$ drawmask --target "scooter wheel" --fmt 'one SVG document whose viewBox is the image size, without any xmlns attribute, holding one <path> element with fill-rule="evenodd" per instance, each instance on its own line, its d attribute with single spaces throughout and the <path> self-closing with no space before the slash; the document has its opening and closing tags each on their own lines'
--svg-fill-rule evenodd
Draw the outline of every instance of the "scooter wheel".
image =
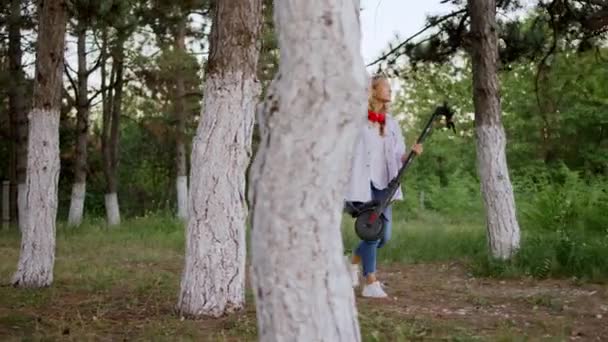
<svg viewBox="0 0 608 342">
<path fill-rule="evenodd" d="M 384 227 L 384 223 L 380 215 L 376 214 L 373 210 L 366 210 L 357 217 L 355 221 L 355 231 L 357 235 L 361 240 L 366 241 L 376 241 L 380 239 L 383 233 Z"/>
</svg>

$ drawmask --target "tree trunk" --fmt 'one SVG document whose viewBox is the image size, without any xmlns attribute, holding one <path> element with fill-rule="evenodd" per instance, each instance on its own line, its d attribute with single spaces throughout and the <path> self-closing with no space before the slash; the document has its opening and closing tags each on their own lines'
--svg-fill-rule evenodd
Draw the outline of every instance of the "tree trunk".
<svg viewBox="0 0 608 342">
<path fill-rule="evenodd" d="M 250 191 L 253 208 L 253 224 L 251 238 L 254 292 L 256 301 L 260 341 L 360 341 L 360 335 L 353 291 L 343 258 L 343 248 L 340 227 L 344 191 L 357 128 L 364 123 L 367 94 L 365 69 L 360 51 L 360 33 L 358 21 L 358 1 L 346 0 L 275 1 L 275 15 L 280 51 L 279 71 L 269 90 L 267 100 L 259 118 L 261 141 L 251 172 Z"/>
<path fill-rule="evenodd" d="M 13 285 L 21 287 L 43 287 L 52 284 L 55 253 L 55 230 L 58 198 L 57 189 L 60 165 L 59 152 L 59 120 L 61 100 L 65 35 L 67 17 L 66 6 L 64 0 L 41 0 L 38 7 L 39 19 L 37 53 L 33 99 L 33 107 L 30 115 L 26 186 L 27 201 L 25 211 L 27 215 L 22 226 L 22 238 L 20 256 L 17 270 L 12 279 Z"/>
<path fill-rule="evenodd" d="M 122 99 L 124 80 L 124 40 L 121 40 L 113 52 L 113 60 L 108 92 L 104 106 L 104 125 L 102 135 L 102 141 L 104 173 L 106 184 L 106 189 L 105 202 L 107 218 L 107 225 L 112 226 L 120 225 L 120 213 L 117 192 L 118 183 L 117 174 L 119 147 L 119 127 L 122 105 Z"/>
<path fill-rule="evenodd" d="M 508 171 L 505 149 L 506 145 L 506 138 L 501 118 L 500 88 L 497 73 L 498 48 L 495 17 L 496 13 L 495 0 L 469 0 L 469 8 L 471 19 L 473 78 L 475 118 L 477 141 L 477 155 L 478 169 L 481 181 L 481 189 L 486 210 L 487 229 L 489 246 L 492 256 L 499 259 L 508 259 L 514 255 L 519 248 L 520 240 L 520 231 L 516 216 L 516 211 L 513 192 Z"/>
<path fill-rule="evenodd" d="M 2 206 L 1 214 L 2 216 L 2 224 L 1 229 L 8 229 L 10 224 L 11 217 L 10 216 L 10 190 L 11 186 L 10 181 L 3 180 L 1 184 L 1 198 L 0 202 Z"/>
<path fill-rule="evenodd" d="M 537 100 L 542 121 L 542 126 L 540 131 L 541 141 L 540 147 L 541 149 L 541 157 L 546 164 L 550 164 L 559 158 L 558 153 L 559 149 L 554 145 L 554 132 L 559 131 L 558 122 L 559 124 L 559 112 L 557 107 L 556 100 L 551 89 L 551 81 L 552 65 L 543 60 L 539 67 L 536 82 L 536 92 Z"/>
<path fill-rule="evenodd" d="M 7 202 L 6 201 L 7 206 L 9 223 L 8 224 L 16 227 L 18 224 L 17 214 L 18 215 L 17 203 L 18 195 L 18 187 L 16 173 L 16 142 L 15 144 L 16 136 L 16 126 L 14 122 L 12 114 L 9 111 L 9 135 L 10 143 L 9 156 L 8 173 L 9 183 Z"/>
<path fill-rule="evenodd" d="M 8 43 L 9 73 L 13 75 L 15 82 L 15 86 L 7 88 L 8 98 L 9 131 L 10 146 L 9 153 L 9 166 L 8 170 L 9 178 L 9 196 L 6 202 L 2 201 L 3 209 L 8 203 L 9 219 L 13 225 L 18 224 L 17 193 L 18 186 L 17 175 L 17 167 L 18 129 L 18 124 L 19 110 L 16 108 L 22 99 L 16 93 L 20 84 L 21 68 L 21 59 L 22 53 L 21 49 L 20 24 L 20 0 L 11 0 L 10 7 L 10 11 L 7 19 L 8 25 Z M 5 190 L 3 187 L 3 195 Z"/>
<path fill-rule="evenodd" d="M 11 206 L 10 211 L 13 224 L 25 222 L 22 216 L 25 214 L 25 191 L 27 152 L 28 120 L 25 105 L 25 91 L 24 76 L 22 66 L 21 31 L 21 0 L 11 0 L 8 30 L 9 38 L 9 64 L 10 74 L 13 80 L 12 86 L 8 88 L 9 106 L 9 113 L 11 125 L 11 131 L 13 135 L 11 154 L 11 189 L 10 200 Z"/>
<path fill-rule="evenodd" d="M 74 182 L 72 190 L 68 222 L 70 226 L 79 226 L 82 222 L 86 190 L 87 162 L 87 150 L 88 138 L 89 116 L 88 79 L 86 44 L 86 24 L 81 21 L 78 25 L 77 29 L 78 75 L 78 90 L 76 91 L 77 111 L 77 140 L 75 161 L 74 168 Z"/>
<path fill-rule="evenodd" d="M 191 185 L 187 233 L 185 266 L 182 276 L 178 308 L 183 316 L 220 316 L 243 308 L 245 299 L 245 280 L 246 226 L 247 210 L 245 198 L 245 184 L 246 170 L 251 158 L 251 140 L 256 104 L 261 89 L 255 75 L 259 54 L 257 42 L 261 26 L 261 0 L 218 0 L 214 12 L 214 20 L 210 36 L 211 49 L 207 67 L 203 110 L 192 150 Z"/>
<path fill-rule="evenodd" d="M 109 136 L 111 121 L 111 108 L 113 89 L 112 89 L 114 74 L 113 69 L 111 72 L 110 79 L 108 79 L 107 71 L 108 55 L 108 28 L 103 28 L 101 35 L 101 47 L 100 51 L 101 67 L 100 75 L 101 83 L 102 109 L 102 123 L 101 140 L 102 160 L 104 177 L 106 182 L 106 187 L 108 187 L 109 172 L 111 167 L 110 159 Z"/>
<path fill-rule="evenodd" d="M 188 211 L 187 201 L 188 195 L 188 182 L 187 171 L 186 150 L 184 138 L 185 124 L 185 107 L 184 103 L 185 99 L 184 72 L 183 68 L 178 68 L 176 76 L 176 84 L 174 104 L 174 113 L 176 125 L 175 130 L 175 139 L 176 155 L 175 159 L 177 200 L 178 218 L 183 220 L 187 219 Z M 175 42 L 175 49 L 185 55 L 186 51 L 185 40 L 186 30 L 186 24 L 185 19 L 180 21 Z"/>
</svg>

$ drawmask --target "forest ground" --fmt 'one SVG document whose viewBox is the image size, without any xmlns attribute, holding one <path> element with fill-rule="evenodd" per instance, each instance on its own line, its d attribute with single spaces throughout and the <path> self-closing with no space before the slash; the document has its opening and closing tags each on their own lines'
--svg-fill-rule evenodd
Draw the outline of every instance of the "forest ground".
<svg viewBox="0 0 608 342">
<path fill-rule="evenodd" d="M 221 319 L 183 320 L 174 314 L 183 259 L 183 230 L 175 223 L 164 219 L 148 218 L 128 222 L 119 228 L 108 230 L 97 223 L 90 223 L 79 229 L 59 228 L 54 285 L 42 290 L 14 289 L 8 283 L 19 256 L 19 234 L 4 231 L 0 234 L 0 340 L 74 340 L 168 340 L 250 341 L 256 339 L 256 323 L 253 299 L 249 291 L 247 309 L 243 312 Z M 608 287 L 602 284 L 586 282 L 575 279 L 548 279 L 540 280 L 524 277 L 496 279 L 474 275 L 466 261 L 456 259 L 439 261 L 383 262 L 380 266 L 379 276 L 385 283 L 391 298 L 386 300 L 371 300 L 357 297 L 363 341 L 447 340 L 452 341 L 563 341 L 567 340 L 594 341 L 608 340 Z"/>
</svg>

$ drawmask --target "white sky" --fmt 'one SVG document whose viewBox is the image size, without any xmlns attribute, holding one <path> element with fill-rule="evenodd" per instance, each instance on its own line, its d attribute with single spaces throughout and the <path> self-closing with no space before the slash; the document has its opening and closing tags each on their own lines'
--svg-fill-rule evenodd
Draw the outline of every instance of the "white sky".
<svg viewBox="0 0 608 342">
<path fill-rule="evenodd" d="M 387 49 L 389 43 L 394 42 L 397 34 L 402 39 L 410 36 L 422 28 L 426 23 L 426 17 L 430 15 L 445 14 L 450 12 L 454 7 L 450 4 L 441 4 L 439 0 L 360 0 L 362 9 L 361 14 L 362 48 L 362 53 L 366 64 L 371 62 Z M 75 60 L 75 44 L 68 44 L 67 60 Z M 33 62 L 33 56 L 25 56 L 26 62 Z M 523 0 L 522 3 L 531 3 L 538 0 Z M 72 41 L 76 40 L 72 37 Z"/>
<path fill-rule="evenodd" d="M 386 51 L 389 43 L 395 41 L 395 34 L 404 39 L 416 33 L 426 25 L 426 16 L 451 13 L 455 8 L 452 4 L 441 4 L 439 0 L 360 0 L 362 9 L 361 15 L 362 35 L 362 54 L 367 65 Z M 538 0 L 519 0 L 524 9 L 506 14 L 499 12 L 498 17 L 502 19 L 524 15 L 528 9 L 538 2 Z"/>
<path fill-rule="evenodd" d="M 446 14 L 453 8 L 448 4 L 441 4 L 439 0 L 361 0 L 361 5 L 362 9 L 361 16 L 362 34 L 363 38 L 362 43 L 362 53 L 366 64 L 371 62 L 383 52 L 385 51 L 389 43 L 395 40 L 396 33 L 402 38 L 406 38 L 412 35 L 421 29 L 426 23 L 426 15 Z"/>
<path fill-rule="evenodd" d="M 453 8 L 448 4 L 440 4 L 440 0 L 361 0 L 361 9 L 362 53 L 366 64 L 371 62 L 387 49 L 389 42 L 394 41 L 397 33 L 401 38 L 409 37 L 423 27 L 426 23 L 426 16 L 447 13 Z M 69 37 L 66 55 L 68 61 L 73 68 L 77 66 L 75 37 Z M 91 81 L 93 87 L 97 85 L 98 75 L 94 74 Z M 26 56 L 29 62 L 33 62 L 34 56 Z M 33 63 L 31 69 L 33 74 Z"/>
</svg>

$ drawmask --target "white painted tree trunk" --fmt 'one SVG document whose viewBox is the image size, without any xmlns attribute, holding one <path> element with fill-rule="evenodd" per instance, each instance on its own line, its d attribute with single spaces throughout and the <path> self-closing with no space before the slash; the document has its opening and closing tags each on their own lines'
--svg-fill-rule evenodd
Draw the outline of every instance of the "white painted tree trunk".
<svg viewBox="0 0 608 342">
<path fill-rule="evenodd" d="M 27 199 L 27 183 L 19 183 L 18 186 L 17 202 L 18 208 L 18 223 L 20 231 L 23 231 L 27 216 L 26 212 L 27 208 L 26 209 Z M 26 161 L 27 164 L 27 158 Z"/>
<path fill-rule="evenodd" d="M 34 108 L 30 114 L 26 185 L 28 190 L 23 226 L 20 256 L 16 272 L 13 276 L 12 283 L 20 287 L 30 287 L 34 288 L 50 286 L 53 280 L 53 271 L 55 255 L 55 236 L 57 205 L 57 189 L 60 166 L 59 151 L 59 110 L 48 111 Z"/>
<path fill-rule="evenodd" d="M 505 151 L 506 145 L 506 139 L 501 117 L 500 88 L 497 71 L 498 51 L 496 27 L 496 11 L 495 0 L 469 0 L 469 9 L 471 16 L 472 60 L 476 133 L 477 137 L 477 157 L 478 169 L 481 181 L 481 189 L 485 205 L 488 242 L 492 257 L 505 260 L 510 258 L 518 251 L 520 244 L 520 229 L 517 221 L 514 197 L 509 175 Z"/>
<path fill-rule="evenodd" d="M 243 308 L 245 301 L 246 257 L 246 230 L 247 206 L 245 200 L 245 178 L 251 155 L 251 143 L 256 104 L 260 93 L 260 87 L 256 77 L 257 64 L 259 53 L 258 39 L 261 28 L 262 0 L 218 0 L 215 6 L 214 22 L 210 34 L 210 51 L 205 83 L 203 111 L 192 147 L 188 223 L 186 241 L 186 256 L 177 308 L 184 317 L 209 316 L 217 317 Z"/>
<path fill-rule="evenodd" d="M 107 216 L 107 222 L 109 226 L 115 226 L 120 224 L 120 212 L 119 207 L 118 198 L 116 193 L 111 193 L 109 194 L 105 194 L 104 198 L 105 200 L 105 204 Z"/>
<path fill-rule="evenodd" d="M 279 73 L 273 82 L 264 109 L 260 111 L 259 122 L 262 140 L 252 168 L 250 193 L 253 210 L 251 239 L 254 293 L 256 300 L 260 341 L 360 341 L 360 336 L 354 294 L 344 260 L 340 225 L 348 162 L 351 158 L 357 128 L 364 123 L 367 95 L 365 70 L 360 52 L 360 39 L 357 2 L 352 0 L 286 0 L 275 2 L 275 17 L 281 51 Z"/>
<path fill-rule="evenodd" d="M 247 211 L 245 200 L 245 174 L 250 158 L 250 148 L 255 106 L 260 89 L 254 78 L 244 79 L 243 75 L 233 74 L 218 78 L 209 77 L 206 81 L 204 111 L 193 145 L 191 174 L 190 209 L 187 232 L 188 236 L 185 267 L 182 279 L 181 291 L 178 305 L 182 314 L 188 316 L 196 316 L 207 315 L 216 317 L 243 308 L 244 301 L 246 237 L 245 230 Z"/>
<path fill-rule="evenodd" d="M 520 244 L 520 231 L 516 216 L 513 191 L 509 176 L 505 151 L 506 139 L 504 130 L 500 127 L 483 125 L 476 128 L 477 139 L 477 157 L 479 173 L 481 178 L 481 189 L 486 210 L 488 242 L 492 256 L 499 259 L 508 259 L 516 253 Z"/>
<path fill-rule="evenodd" d="M 74 183 L 72 189 L 70 205 L 69 213 L 68 218 L 68 226 L 78 226 L 82 223 L 86 191 L 86 183 Z"/>
<path fill-rule="evenodd" d="M 78 90 L 76 94 L 77 110 L 77 130 L 76 151 L 73 170 L 74 174 L 74 181 L 72 189 L 69 214 L 68 219 L 68 225 L 73 226 L 78 226 L 82 223 L 86 192 L 87 164 L 88 155 L 87 151 L 89 128 L 89 116 L 90 108 L 88 90 L 88 79 L 90 71 L 87 68 L 87 53 L 86 49 L 87 23 L 84 21 L 79 21 L 76 27 L 77 37 L 78 67 Z"/>
<path fill-rule="evenodd" d="M 26 198 L 24 220 L 19 260 L 12 280 L 13 286 L 33 288 L 50 286 L 53 280 L 53 271 L 55 255 L 55 236 L 58 194 L 57 190 L 60 167 L 59 144 L 59 127 L 66 23 L 67 19 L 67 5 L 64 0 L 43 0 L 38 2 L 38 36 L 37 43 L 35 77 L 32 100 L 32 109 L 29 113 L 29 137 L 27 146 L 26 185 L 25 196 L 20 197 Z"/>
<path fill-rule="evenodd" d="M 176 180 L 177 199 L 178 211 L 178 218 L 185 221 L 188 217 L 188 176 L 178 176 Z"/>
<path fill-rule="evenodd" d="M 26 212 L 27 208 L 27 183 L 20 183 L 17 187 L 17 206 L 19 213 L 19 222 L 25 222 L 25 217 L 27 216 Z"/>
</svg>

